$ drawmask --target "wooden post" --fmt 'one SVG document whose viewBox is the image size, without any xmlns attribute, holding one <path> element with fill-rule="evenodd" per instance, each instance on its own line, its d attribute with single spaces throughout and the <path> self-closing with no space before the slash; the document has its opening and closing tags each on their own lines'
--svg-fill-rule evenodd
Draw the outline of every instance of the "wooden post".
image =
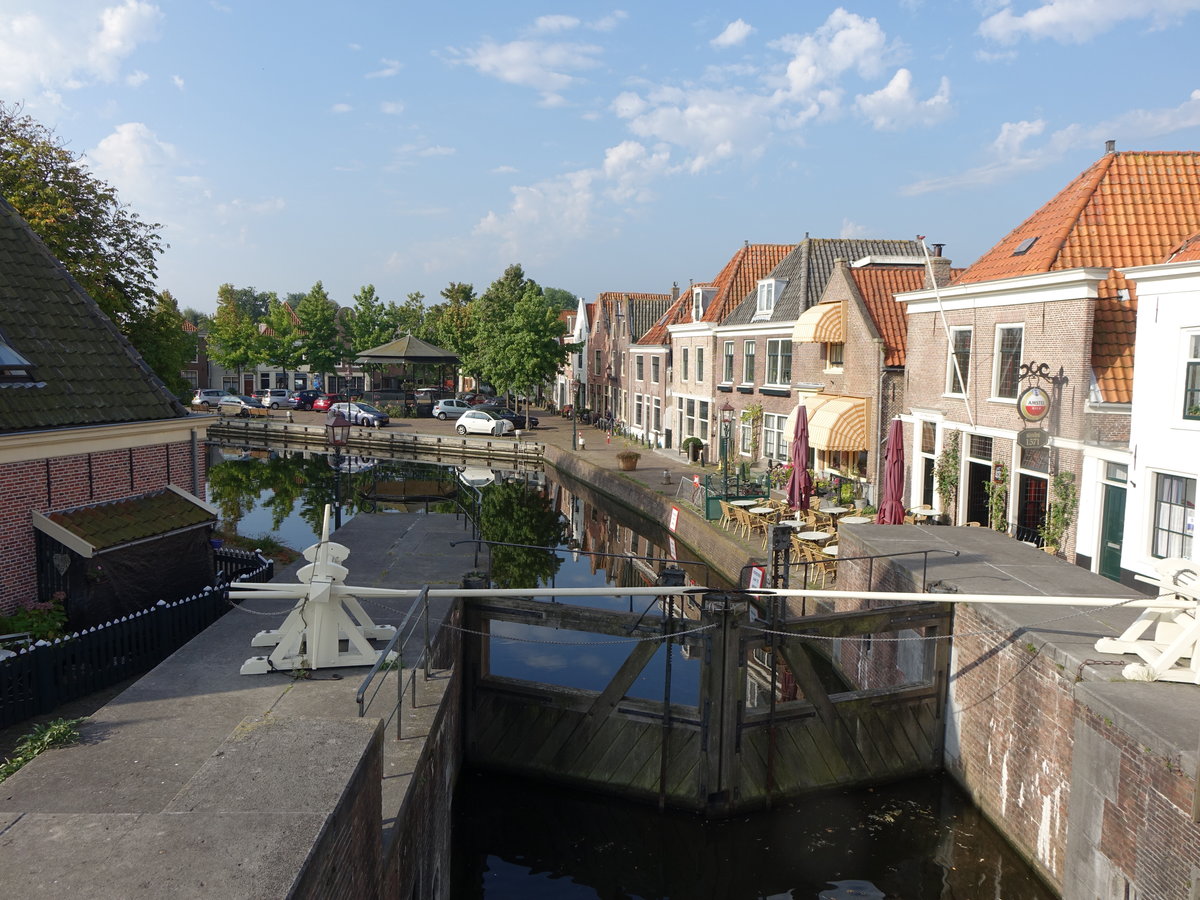
<svg viewBox="0 0 1200 900">
<path fill-rule="evenodd" d="M 702 624 L 715 626 L 710 633 L 709 652 L 701 673 L 702 763 L 701 800 L 709 816 L 721 816 L 737 802 L 738 727 L 742 696 L 743 661 L 741 651 L 741 629 L 748 620 L 749 604 L 744 600 L 727 594 L 708 594 L 701 615 Z"/>
</svg>

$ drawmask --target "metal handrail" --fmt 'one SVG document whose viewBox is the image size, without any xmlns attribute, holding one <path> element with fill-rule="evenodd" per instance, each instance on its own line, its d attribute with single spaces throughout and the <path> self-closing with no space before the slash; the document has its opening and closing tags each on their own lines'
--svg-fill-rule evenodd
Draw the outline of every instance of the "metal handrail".
<svg viewBox="0 0 1200 900">
<path fill-rule="evenodd" d="M 359 717 L 364 717 L 371 704 L 383 688 L 389 674 L 393 669 L 397 671 L 397 701 L 385 720 L 385 724 L 395 717 L 397 741 L 402 737 L 402 718 L 398 715 L 403 702 L 405 685 L 403 653 L 418 624 L 423 624 L 424 628 L 422 651 L 409 670 L 409 680 L 412 684 L 414 705 L 416 700 L 416 685 L 415 676 L 417 669 L 423 667 L 426 680 L 430 675 L 431 650 L 429 637 L 429 585 L 421 588 L 412 604 L 373 666 L 364 678 L 355 694 Z M 369 697 L 367 696 L 375 677 L 383 673 Z M 418 610 L 423 611 L 419 621 L 414 618 Z"/>
</svg>

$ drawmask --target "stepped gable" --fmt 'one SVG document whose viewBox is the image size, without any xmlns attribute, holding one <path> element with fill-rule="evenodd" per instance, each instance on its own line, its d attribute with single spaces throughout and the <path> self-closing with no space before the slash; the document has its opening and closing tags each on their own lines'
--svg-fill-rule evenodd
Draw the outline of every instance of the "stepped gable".
<svg viewBox="0 0 1200 900">
<path fill-rule="evenodd" d="M 133 422 L 183 417 L 189 414 L 154 373 L 96 303 L 73 278 L 10 204 L 0 197 L 0 361 L 6 364 L 0 371 L 0 433 Z M 13 368 L 13 360 L 29 364 Z"/>
<path fill-rule="evenodd" d="M 955 283 L 967 284 L 1082 267 L 1109 268 L 1109 276 L 1100 284 L 1093 325 L 1092 364 L 1097 384 L 1106 402 L 1130 403 L 1132 394 L 1133 353 L 1136 322 L 1136 293 L 1117 269 L 1161 262 L 1188 237 L 1200 231 L 1200 151 L 1168 151 L 1160 152 L 1110 152 L 1101 158 L 967 269 Z"/>
<path fill-rule="evenodd" d="M 776 298 L 771 317 L 757 321 L 792 322 L 806 309 L 819 302 L 838 258 L 851 262 L 868 257 L 887 259 L 902 257 L 918 265 L 924 258 L 920 243 L 916 241 L 865 239 L 816 239 L 807 237 L 797 245 L 769 272 L 754 279 L 748 292 L 723 321 L 721 325 L 748 325 L 754 321 L 757 304 L 757 281 L 763 278 L 774 278 L 787 281 L 786 285 Z"/>
</svg>

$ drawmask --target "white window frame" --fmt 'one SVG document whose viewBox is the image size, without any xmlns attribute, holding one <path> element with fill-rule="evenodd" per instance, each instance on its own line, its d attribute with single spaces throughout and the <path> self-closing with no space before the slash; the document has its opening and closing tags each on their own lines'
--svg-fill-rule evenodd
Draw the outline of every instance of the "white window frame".
<svg viewBox="0 0 1200 900">
<path fill-rule="evenodd" d="M 790 386 L 791 380 L 792 356 L 792 342 L 790 338 L 773 338 L 767 340 L 767 366 L 763 384 L 768 385 L 785 387 Z M 782 350 L 785 343 L 787 347 L 786 359 L 788 363 L 786 374 L 783 370 L 783 360 L 785 356 Z"/>
<path fill-rule="evenodd" d="M 1015 403 L 1020 392 L 1020 361 L 1024 351 L 1024 323 L 1003 323 L 995 325 L 994 348 L 991 394 L 990 400 L 1003 403 Z M 1010 396 L 1000 394 L 1001 366 L 1002 362 L 1001 351 L 1003 332 L 1015 330 L 1021 332 L 1021 343 L 1016 355 L 1014 375 L 1014 393 Z"/>
<path fill-rule="evenodd" d="M 635 357 L 635 380 L 639 382 L 644 381 L 645 370 L 644 361 L 644 356 L 638 353 Z"/>
<path fill-rule="evenodd" d="M 743 343 L 743 363 L 742 384 L 755 384 L 755 369 L 756 343 L 752 340 L 745 340 Z"/>
<path fill-rule="evenodd" d="M 762 421 L 762 442 L 763 458 L 782 462 L 788 461 L 789 442 L 785 433 L 786 427 L 787 415 L 770 413 L 764 413 Z"/>
<path fill-rule="evenodd" d="M 951 326 L 946 366 L 945 391 L 945 396 L 963 397 L 970 388 L 970 374 L 973 351 L 973 326 Z M 965 332 L 968 336 L 966 355 L 966 364 L 962 369 L 961 374 L 962 380 L 961 391 L 954 391 L 956 373 L 954 363 L 957 335 Z"/>
<path fill-rule="evenodd" d="M 689 352 L 690 348 L 685 346 L 681 348 L 682 359 L 681 360 L 681 381 L 685 382 L 689 380 L 689 364 L 690 366 Z"/>
<path fill-rule="evenodd" d="M 660 383 L 660 358 L 657 356 L 651 356 L 651 382 L 655 384 Z"/>
<path fill-rule="evenodd" d="M 776 279 L 763 279 L 757 283 L 756 310 L 752 320 L 769 319 L 773 312 L 776 296 Z"/>
<path fill-rule="evenodd" d="M 1158 559 L 1172 557 L 1191 558 L 1195 521 L 1195 505 L 1198 479 L 1184 475 L 1167 472 L 1154 472 L 1149 539 L 1150 557 Z M 1181 502 L 1163 503 L 1164 483 L 1168 479 L 1179 483 L 1183 490 Z M 1187 507 L 1187 501 L 1190 493 L 1192 507 Z"/>
<path fill-rule="evenodd" d="M 1190 409 L 1200 408 L 1200 331 L 1184 331 L 1184 368 L 1182 381 L 1183 389 L 1183 399 L 1179 407 L 1183 420 L 1191 422 L 1200 421 L 1200 412 L 1189 413 Z"/>
<path fill-rule="evenodd" d="M 825 358 L 825 367 L 824 371 L 832 373 L 844 372 L 845 342 L 828 342 L 824 344 Z M 835 347 L 840 349 L 836 355 L 836 361 L 834 350 Z"/>
<path fill-rule="evenodd" d="M 727 339 L 724 343 L 723 368 L 722 384 L 732 384 L 734 376 L 735 352 L 735 341 Z"/>
<path fill-rule="evenodd" d="M 704 347 L 695 347 L 695 381 L 698 383 L 704 381 Z"/>
</svg>

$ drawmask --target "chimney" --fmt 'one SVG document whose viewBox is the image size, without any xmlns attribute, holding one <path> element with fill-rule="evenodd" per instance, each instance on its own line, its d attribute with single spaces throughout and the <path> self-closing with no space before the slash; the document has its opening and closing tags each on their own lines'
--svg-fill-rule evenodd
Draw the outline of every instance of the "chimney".
<svg viewBox="0 0 1200 900">
<path fill-rule="evenodd" d="M 1115 145 L 1116 141 L 1111 139 L 1106 141 L 1105 148 L 1107 154 L 1114 154 L 1116 151 Z"/>
<path fill-rule="evenodd" d="M 933 249 L 933 255 L 929 257 L 928 264 L 926 268 L 924 289 L 932 289 L 935 285 L 940 288 L 949 284 L 951 276 L 951 260 L 943 256 L 942 252 L 945 245 L 940 243 L 930 244 Z"/>
<path fill-rule="evenodd" d="M 670 294 L 671 299 L 672 303 L 678 299 L 680 292 L 678 282 L 673 282 L 672 288 Z"/>
</svg>

